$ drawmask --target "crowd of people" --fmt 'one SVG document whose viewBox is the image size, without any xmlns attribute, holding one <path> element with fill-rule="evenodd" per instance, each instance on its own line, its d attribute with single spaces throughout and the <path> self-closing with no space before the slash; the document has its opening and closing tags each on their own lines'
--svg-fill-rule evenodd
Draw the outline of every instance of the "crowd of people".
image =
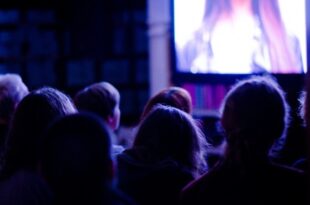
<svg viewBox="0 0 310 205">
<path fill-rule="evenodd" d="M 294 204 L 303 205 L 307 204 L 307 156 L 296 159 L 292 165 L 284 165 L 273 160 L 271 151 L 280 139 L 285 139 L 286 132 L 290 125 L 290 109 L 285 97 L 285 93 L 275 79 L 269 76 L 254 76 L 240 81 L 231 88 L 222 103 L 219 121 L 221 128 L 216 135 L 205 131 L 210 128 L 192 114 L 192 100 L 189 92 L 180 87 L 168 87 L 150 98 L 143 111 L 136 129 L 132 146 L 124 147 L 118 143 L 115 131 L 119 128 L 121 115 L 120 104 L 121 96 L 117 89 L 109 82 L 101 82 L 90 85 L 77 92 L 75 96 L 70 96 L 55 88 L 45 87 L 29 91 L 18 74 L 5 74 L 0 77 L 0 204 L 7 205 L 83 204 L 102 205 L 189 205 L 208 204 L 212 205 L 285 204 Z M 304 117 L 307 126 L 309 114 L 305 105 Z M 303 105 L 308 103 L 307 97 Z"/>
</svg>

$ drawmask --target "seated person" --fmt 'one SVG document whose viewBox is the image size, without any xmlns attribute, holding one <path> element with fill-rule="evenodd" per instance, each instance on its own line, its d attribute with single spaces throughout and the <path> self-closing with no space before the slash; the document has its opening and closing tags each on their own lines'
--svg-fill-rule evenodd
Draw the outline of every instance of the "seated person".
<svg viewBox="0 0 310 205">
<path fill-rule="evenodd" d="M 79 111 L 85 111 L 93 113 L 101 117 L 105 122 L 108 126 L 110 128 L 114 131 L 119 128 L 120 118 L 121 113 L 119 108 L 120 100 L 120 95 L 117 89 L 111 84 L 107 82 L 98 82 L 100 83 L 95 83 L 81 90 L 76 94 L 74 98 L 74 102 L 76 106 Z M 124 149 L 124 148 L 115 142 L 113 145 L 113 154 L 117 154 L 121 153 Z M 116 141 L 114 138 L 111 140 Z"/>
<path fill-rule="evenodd" d="M 227 145 L 224 158 L 220 163 L 200 178 L 189 185 L 182 191 L 181 198 L 182 205 L 195 205 L 199 204 L 220 205 L 228 204 L 235 205 L 262 204 L 266 205 L 283 204 L 306 204 L 305 199 L 306 194 L 305 179 L 303 173 L 299 171 L 273 163 L 269 160 L 268 155 L 269 151 L 276 139 L 280 138 L 284 134 L 287 127 L 289 115 L 289 109 L 282 90 L 274 80 L 268 77 L 254 77 L 238 82 L 229 92 L 223 101 L 221 122 L 226 133 L 227 139 Z"/>
<path fill-rule="evenodd" d="M 141 119 L 145 118 L 148 113 L 158 104 L 171 106 L 179 109 L 191 115 L 193 110 L 192 103 L 192 99 L 190 94 L 185 88 L 175 86 L 171 86 L 160 91 L 148 100 L 147 104 L 145 105 L 144 110 L 141 116 Z M 208 117 L 204 118 L 200 117 L 195 117 L 195 120 L 203 132 L 206 138 L 208 145 L 205 149 L 206 149 L 206 153 L 205 158 L 207 162 L 208 168 L 212 167 L 221 157 L 222 153 L 222 145 L 224 141 L 223 135 L 220 131 L 220 127 L 215 124 L 219 121 L 218 117 Z"/>
<path fill-rule="evenodd" d="M 111 134 L 101 119 L 96 116 L 89 114 L 76 114 L 64 117 L 58 120 L 49 127 L 44 140 L 41 165 L 42 169 L 42 174 L 53 192 L 54 200 L 54 204 L 61 205 L 66 205 L 70 204 L 81 205 L 89 204 L 96 205 L 129 205 L 134 204 L 128 197 L 116 190 L 114 186 L 114 167 L 111 154 Z"/>
<path fill-rule="evenodd" d="M 3 150 L 5 140 L 10 124 L 12 118 L 16 108 L 18 104 L 29 92 L 27 87 L 24 83 L 21 78 L 18 74 L 6 74 L 4 75 L 0 75 L 0 152 L 4 151 Z"/>
<path fill-rule="evenodd" d="M 33 91 L 21 100 L 16 109 L 6 142 L 4 158 L 1 158 L 2 164 L 0 175 L 0 204 L 29 204 L 36 205 L 49 203 L 49 192 L 46 185 L 41 179 L 38 172 L 38 168 L 42 138 L 43 134 L 52 121 L 62 116 L 71 114 L 76 112 L 76 109 L 70 99 L 63 93 L 56 89 L 48 87 L 44 87 Z"/>
<path fill-rule="evenodd" d="M 177 204 L 179 193 L 184 186 L 204 171 L 205 163 L 203 156 L 203 146 L 205 142 L 201 132 L 190 115 L 178 109 L 172 107 L 161 105 L 156 105 L 142 121 L 140 125 L 132 148 L 124 151 L 123 153 L 117 156 L 119 188 L 129 195 L 140 205 L 166 205 Z"/>
</svg>

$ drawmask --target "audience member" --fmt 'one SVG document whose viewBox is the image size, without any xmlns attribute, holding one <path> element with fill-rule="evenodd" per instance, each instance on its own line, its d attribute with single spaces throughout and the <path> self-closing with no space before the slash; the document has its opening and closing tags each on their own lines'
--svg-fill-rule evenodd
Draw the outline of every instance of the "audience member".
<svg viewBox="0 0 310 205">
<path fill-rule="evenodd" d="M 46 204 L 48 192 L 46 187 L 39 177 L 37 173 L 39 153 L 39 149 L 41 148 L 42 134 L 52 121 L 59 117 L 76 112 L 75 107 L 67 96 L 61 92 L 55 89 L 46 87 L 33 91 L 24 98 L 17 107 L 8 136 L 5 149 L 4 161 L 1 168 L 0 195 L 0 204 Z"/>
<path fill-rule="evenodd" d="M 173 107 L 180 109 L 189 114 L 193 113 L 192 112 L 192 100 L 190 95 L 187 90 L 184 89 L 180 87 L 172 86 L 163 89 L 150 98 L 144 107 L 144 109 L 140 117 L 140 121 L 144 119 L 154 107 L 155 106 L 161 104 L 161 105 L 165 105 Z M 125 145 L 126 143 L 126 148 L 131 148 L 134 141 L 136 130 L 136 124 L 133 125 L 131 125 L 131 129 L 129 129 L 130 131 L 126 133 L 125 137 L 122 138 L 124 143 Z"/>
<path fill-rule="evenodd" d="M 84 111 L 91 112 L 101 117 L 112 130 L 114 131 L 119 128 L 120 120 L 120 116 L 121 114 L 119 106 L 120 102 L 120 95 L 117 89 L 111 84 L 107 82 L 98 82 L 100 83 L 95 83 L 81 90 L 75 95 L 74 100 L 76 106 L 79 111 Z M 125 149 L 119 145 L 115 142 L 113 145 L 113 153 L 116 154 L 120 153 Z M 115 138 L 111 140 L 116 141 Z"/>
<path fill-rule="evenodd" d="M 91 114 L 84 113 L 64 117 L 52 124 L 47 131 L 46 137 L 43 144 L 42 155 L 42 173 L 53 191 L 54 197 L 54 204 L 61 205 L 73 204 L 77 205 L 81 204 L 104 205 L 123 205 L 132 203 L 126 196 L 117 191 L 113 184 L 114 172 L 114 167 L 111 155 L 111 145 L 110 138 L 111 134 L 100 118 Z"/>
<path fill-rule="evenodd" d="M 225 99 L 223 105 L 221 121 L 227 137 L 227 145 L 223 161 L 203 176 L 189 185 L 182 191 L 181 198 L 182 205 L 189 204 L 193 205 L 198 204 L 236 204 L 240 205 L 247 204 L 305 204 L 305 181 L 303 173 L 293 169 L 272 163 L 268 158 L 268 153 L 275 140 L 285 133 L 286 128 L 288 124 L 288 114 L 289 108 L 286 102 L 283 92 L 277 83 L 270 77 L 254 77 L 239 82 L 230 90 Z"/>
<path fill-rule="evenodd" d="M 118 165 L 119 187 L 126 193 L 132 197 L 141 205 L 149 205 L 162 204 L 160 205 L 176 204 L 179 193 L 183 187 L 201 173 L 205 167 L 203 155 L 204 137 L 191 116 L 184 112 L 176 108 L 162 105 L 156 105 L 142 121 L 139 128 L 132 148 L 125 151 L 117 157 L 118 161 Z"/>
<path fill-rule="evenodd" d="M 144 108 L 144 110 L 142 114 L 142 119 L 152 110 L 154 106 L 160 104 L 174 107 L 179 109 L 189 114 L 192 114 L 192 100 L 190 95 L 187 90 L 184 89 L 180 87 L 173 86 L 164 89 L 160 91 L 149 100 Z"/>
<path fill-rule="evenodd" d="M 284 149 L 280 150 L 281 151 L 278 158 L 279 163 L 285 164 L 285 160 L 291 162 L 286 164 L 288 164 L 288 165 L 301 170 L 306 171 L 306 166 L 307 162 L 306 158 L 307 152 L 307 138 L 305 118 L 305 113 L 306 93 L 304 90 L 300 95 L 298 99 L 300 105 L 297 109 L 296 117 L 292 119 L 298 119 L 299 124 L 295 122 L 295 126 L 290 126 L 291 129 L 296 128 L 292 130 L 291 131 L 291 135 L 288 135 L 286 139 Z M 296 130 L 297 125 L 299 125 L 299 129 L 297 129 Z M 287 160 L 290 159 L 292 160 Z"/>
<path fill-rule="evenodd" d="M 141 119 L 145 118 L 146 115 L 151 111 L 153 107 L 159 104 L 171 106 L 179 109 L 191 115 L 193 110 L 192 99 L 189 92 L 185 89 L 181 87 L 173 86 L 164 89 L 160 91 L 151 98 L 147 103 L 142 114 Z M 224 141 L 223 136 L 223 132 L 222 134 L 219 125 L 218 127 L 219 118 L 215 116 L 213 117 L 209 117 L 194 116 L 196 122 L 203 132 L 207 142 L 209 145 L 205 157 L 209 168 L 216 164 L 222 154 L 222 145 Z"/>
<path fill-rule="evenodd" d="M 169 87 L 168 87 L 161 90 L 149 99 L 144 107 L 144 109 L 140 117 L 140 121 L 144 119 L 154 107 L 160 104 L 169 106 L 177 108 L 189 114 L 192 114 L 192 99 L 188 91 L 181 87 L 173 86 Z M 128 149 L 130 146 L 131 148 L 134 141 L 136 131 L 136 127 L 134 127 L 134 128 L 131 135 L 127 139 L 127 144 L 129 144 Z"/>
<path fill-rule="evenodd" d="M 306 179 L 303 171 L 277 164 L 269 156 L 273 143 L 285 138 L 289 122 L 289 108 L 283 91 L 273 78 L 265 76 L 255 76 L 235 84 L 225 97 L 222 105 L 220 122 L 225 134 L 210 139 L 210 144 L 223 145 L 224 156 L 215 160 L 208 172 L 205 160 L 207 148 L 206 139 L 196 120 L 192 116 L 192 103 L 190 94 L 182 87 L 171 87 L 164 89 L 151 98 L 144 108 L 132 148 L 125 150 L 121 147 L 111 145 L 112 137 L 120 122 L 120 95 L 116 88 L 108 82 L 95 83 L 78 92 L 73 100 L 81 113 L 74 115 L 77 111 L 70 98 L 57 89 L 46 87 L 28 93 L 28 89 L 17 74 L 0 75 L 0 144 L 2 132 L 10 124 L 4 147 L 4 154 L 1 160 L 0 179 L 0 204 L 9 205 L 43 205 L 86 204 L 127 205 L 134 204 L 130 196 L 140 205 L 165 205 L 178 204 L 181 196 L 181 205 L 207 204 L 212 205 L 243 205 L 306 204 Z M 307 95 L 303 108 L 305 123 L 309 124 Z M 307 159 L 299 159 L 295 165 L 307 171 Z M 117 154 L 118 171 L 114 169 L 113 154 Z M 218 134 L 220 130 L 204 130 L 205 133 Z M 216 123 L 219 118 L 215 118 L 208 123 Z M 224 135 L 226 143 L 222 144 Z"/>
<path fill-rule="evenodd" d="M 0 152 L 3 151 L 4 144 L 5 140 L 9 127 L 10 122 L 16 107 L 23 97 L 27 95 L 29 91 L 27 87 L 24 83 L 21 78 L 18 74 L 3 74 L 5 75 L 0 75 Z"/>
</svg>

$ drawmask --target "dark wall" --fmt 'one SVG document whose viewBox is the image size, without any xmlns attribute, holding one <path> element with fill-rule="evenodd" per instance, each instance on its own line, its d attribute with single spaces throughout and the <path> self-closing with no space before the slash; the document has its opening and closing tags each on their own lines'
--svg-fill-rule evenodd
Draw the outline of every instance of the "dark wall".
<svg viewBox="0 0 310 205">
<path fill-rule="evenodd" d="M 123 114 L 123 121 L 129 123 L 137 119 L 148 97 L 148 47 L 146 17 L 146 2 L 141 0 L 126 1 L 118 0 L 113 1 L 93 0 L 68 0 L 64 1 L 56 0 L 47 0 L 43 1 L 33 0 L 26 1 L 18 0 L 5 0 L 0 2 L 0 73 L 12 72 L 21 74 L 24 80 L 31 89 L 47 85 L 56 87 L 72 95 L 79 89 L 94 82 L 103 80 L 111 82 L 120 90 L 122 98 L 121 107 Z"/>
</svg>

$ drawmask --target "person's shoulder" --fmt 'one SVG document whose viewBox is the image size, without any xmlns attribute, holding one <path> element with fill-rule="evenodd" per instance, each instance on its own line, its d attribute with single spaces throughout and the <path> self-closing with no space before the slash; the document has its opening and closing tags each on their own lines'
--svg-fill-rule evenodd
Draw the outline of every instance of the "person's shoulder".
<svg viewBox="0 0 310 205">
<path fill-rule="evenodd" d="M 293 177 L 300 178 L 305 177 L 305 175 L 304 171 L 297 169 L 293 167 L 290 167 L 288 166 L 275 163 L 272 163 L 271 169 L 272 173 L 273 173 L 280 177 L 285 177 L 285 178 L 289 177 Z"/>
<path fill-rule="evenodd" d="M 125 166 L 123 165 L 130 166 L 141 166 L 140 153 L 137 151 L 133 149 L 127 149 L 116 155 L 117 164 L 120 166 Z"/>
<path fill-rule="evenodd" d="M 217 198 L 217 196 L 214 196 L 219 192 L 215 191 L 222 186 L 221 180 L 222 182 L 224 175 L 222 175 L 223 171 L 221 168 L 216 166 L 195 180 L 191 182 L 186 186 L 183 189 L 180 196 L 182 205 L 196 204 L 200 204 L 206 201 L 207 201 L 211 202 L 213 198 Z"/>
<path fill-rule="evenodd" d="M 277 164 L 273 164 L 272 167 L 272 172 L 271 170 L 272 176 L 271 174 L 269 180 L 274 182 L 273 187 L 276 189 L 280 196 L 288 202 L 294 202 L 294 204 L 307 204 L 306 202 L 307 190 L 307 178 L 306 173 L 302 171 L 291 167 L 289 167 L 282 165 Z"/>
<path fill-rule="evenodd" d="M 35 173 L 31 171 L 25 170 L 21 170 L 16 172 L 7 178 L 2 180 L 0 183 L 0 204 L 34 204 L 32 205 L 41 204 L 51 204 L 52 195 L 50 190 L 48 186 L 40 176 Z"/>
<path fill-rule="evenodd" d="M 280 186 L 282 185 L 286 187 L 287 186 L 293 188 L 291 187 L 296 187 L 294 188 L 296 191 L 296 188 L 302 189 L 306 189 L 306 175 L 304 171 L 291 167 L 286 166 L 277 164 L 273 164 L 272 167 L 271 172 L 270 179 L 272 179 Z"/>
<path fill-rule="evenodd" d="M 201 199 L 204 195 L 206 182 L 208 181 L 210 175 L 206 174 L 191 182 L 186 186 L 182 189 L 180 196 L 180 201 L 182 205 L 198 204 L 201 201 L 205 201 Z"/>
</svg>

